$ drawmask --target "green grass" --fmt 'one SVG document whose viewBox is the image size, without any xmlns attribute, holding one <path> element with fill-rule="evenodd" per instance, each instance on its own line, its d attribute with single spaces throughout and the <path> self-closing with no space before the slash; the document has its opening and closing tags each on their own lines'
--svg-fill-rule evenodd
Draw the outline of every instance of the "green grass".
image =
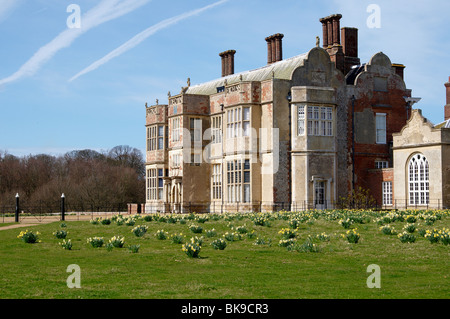
<svg viewBox="0 0 450 319">
<path fill-rule="evenodd" d="M 234 298 L 243 299 L 286 298 L 448 298 L 450 292 L 449 277 L 449 259 L 450 245 L 432 244 L 416 232 L 416 243 L 401 243 L 397 235 L 383 235 L 374 220 L 385 213 L 373 212 L 333 212 L 329 213 L 314 211 L 310 215 L 316 217 L 313 223 L 301 222 L 297 242 L 301 244 L 309 237 L 324 232 L 331 237 L 329 241 L 313 241 L 320 248 L 318 253 L 290 251 L 277 245 L 282 236 L 278 232 L 283 228 L 288 228 L 290 219 L 298 213 L 275 213 L 269 216 L 270 226 L 255 226 L 247 214 L 228 215 L 201 223 L 189 219 L 186 224 L 138 220 L 135 225 L 146 224 L 149 231 L 142 237 L 137 237 L 130 231 L 135 226 L 117 225 L 114 221 L 109 225 L 93 225 L 86 221 L 67 221 L 65 228 L 69 233 L 66 239 L 72 239 L 73 250 L 64 250 L 58 243 L 62 241 L 54 236 L 53 232 L 60 229 L 60 222 L 30 227 L 27 229 L 40 232 L 40 243 L 27 244 L 16 237 L 25 228 L 0 231 L 0 298 L 89 298 L 165 298 Z M 195 236 L 205 236 L 199 258 L 189 258 L 181 249 L 182 245 L 172 243 L 169 235 L 183 232 L 187 240 Z M 249 231 L 254 230 L 257 235 L 250 240 L 244 233 L 240 241 L 227 242 L 226 250 L 214 250 L 210 243 L 227 232 L 233 232 L 230 223 L 234 226 L 246 225 Z M 351 244 L 341 237 L 347 230 L 337 223 L 340 216 L 366 216 L 366 223 L 351 225 L 357 227 L 362 239 L 356 244 Z M 125 236 L 125 246 L 108 251 L 105 247 L 93 248 L 86 241 L 88 237 L 101 236 L 107 241 L 115 235 Z M 369 289 L 365 283 L 369 275 L 366 268 L 371 264 L 378 264 L 381 270 L 381 289 Z M 69 275 L 66 270 L 70 264 L 78 264 L 81 269 L 81 289 L 68 289 L 66 282 Z M 429 227 L 419 218 L 419 229 L 450 228 L 450 216 L 448 212 L 441 212 L 442 217 Z M 154 234 L 162 228 L 169 233 L 168 240 L 158 240 Z M 194 234 L 188 229 L 192 223 L 203 226 L 203 234 Z M 257 236 L 273 240 L 271 245 L 254 245 Z M 400 233 L 406 222 L 395 221 L 390 224 Z M 130 253 L 127 247 L 136 244 L 140 245 L 139 253 Z M 205 231 L 214 228 L 218 236 L 208 238 Z M 407 212 L 414 215 L 420 212 Z"/>
</svg>

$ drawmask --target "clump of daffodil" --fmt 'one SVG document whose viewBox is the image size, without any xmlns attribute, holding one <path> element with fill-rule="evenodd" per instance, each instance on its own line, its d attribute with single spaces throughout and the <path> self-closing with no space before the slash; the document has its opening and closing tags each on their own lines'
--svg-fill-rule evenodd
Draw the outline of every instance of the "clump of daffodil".
<svg viewBox="0 0 450 319">
<path fill-rule="evenodd" d="M 17 237 L 26 243 L 32 243 L 41 242 L 38 238 L 39 232 L 33 233 L 32 231 L 26 230 L 25 231 L 21 231 Z"/>
<path fill-rule="evenodd" d="M 298 231 L 297 229 L 283 228 L 277 233 L 279 233 L 285 239 L 295 238 L 297 235 Z"/>
<path fill-rule="evenodd" d="M 125 238 L 122 236 L 114 236 L 109 240 L 109 244 L 116 248 L 121 248 L 123 247 L 125 242 Z"/>
<path fill-rule="evenodd" d="M 191 238 L 190 241 L 182 245 L 182 251 L 186 253 L 186 255 L 192 258 L 197 258 L 200 252 L 201 248 L 201 242 L 198 241 L 198 238 Z"/>
<path fill-rule="evenodd" d="M 359 239 L 360 239 L 360 235 L 357 231 L 357 228 L 353 228 L 355 229 L 348 230 L 344 236 L 344 234 L 340 235 L 344 238 L 346 238 L 349 243 L 358 243 Z"/>
</svg>

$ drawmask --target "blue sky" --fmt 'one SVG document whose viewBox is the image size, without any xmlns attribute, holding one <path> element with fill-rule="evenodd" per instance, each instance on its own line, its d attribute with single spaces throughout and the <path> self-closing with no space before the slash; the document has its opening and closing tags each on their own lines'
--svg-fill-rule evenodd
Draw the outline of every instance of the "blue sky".
<svg viewBox="0 0 450 319">
<path fill-rule="evenodd" d="M 335 13 L 342 13 L 341 26 L 357 27 L 359 31 L 359 54 L 362 62 L 367 62 L 373 54 L 382 51 L 390 57 L 392 62 L 406 64 L 405 81 L 413 96 L 423 99 L 416 105 L 431 122 L 442 122 L 445 102 L 445 84 L 450 75 L 450 38 L 448 24 L 449 0 L 420 1 L 416 0 L 377 1 L 351 0 L 278 0 L 189 0 L 0 0 L 0 150 L 19 156 L 43 153 L 57 155 L 76 149 L 107 150 L 117 145 L 129 145 L 145 151 L 145 103 L 154 104 L 157 98 L 161 104 L 167 102 L 167 92 L 177 95 L 189 76 L 193 85 L 217 78 L 221 76 L 220 52 L 230 49 L 236 50 L 234 71 L 238 72 L 265 66 L 267 59 L 265 36 L 283 32 L 283 57 L 288 58 L 309 51 L 315 44 L 315 36 L 323 36 L 319 18 Z M 68 29 L 67 20 L 72 13 L 66 10 L 70 4 L 77 4 L 81 11 L 81 29 Z M 377 4 L 380 9 L 380 28 L 368 28 L 367 20 L 373 12 L 366 12 L 369 4 Z"/>
</svg>

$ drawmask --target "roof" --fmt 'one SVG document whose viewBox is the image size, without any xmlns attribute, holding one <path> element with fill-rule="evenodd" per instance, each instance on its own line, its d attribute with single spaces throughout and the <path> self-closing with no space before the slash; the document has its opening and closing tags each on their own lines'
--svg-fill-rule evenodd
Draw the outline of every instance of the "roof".
<svg viewBox="0 0 450 319">
<path fill-rule="evenodd" d="M 264 81 L 273 78 L 291 80 L 292 73 L 297 67 L 301 66 L 308 55 L 308 52 L 294 57 L 270 64 L 260 68 L 230 75 L 204 83 L 192 86 L 187 89 L 186 94 L 209 95 L 217 93 L 217 88 L 225 85 L 225 79 L 228 84 L 239 83 L 242 76 L 242 81 Z"/>
<path fill-rule="evenodd" d="M 436 128 L 450 128 L 450 119 L 447 120 L 434 126 Z"/>
</svg>

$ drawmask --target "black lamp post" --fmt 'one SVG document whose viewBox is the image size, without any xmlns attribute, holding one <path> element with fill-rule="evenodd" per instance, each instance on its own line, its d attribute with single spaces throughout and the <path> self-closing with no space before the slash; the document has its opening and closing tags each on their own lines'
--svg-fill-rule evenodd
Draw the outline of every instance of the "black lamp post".
<svg viewBox="0 0 450 319">
<path fill-rule="evenodd" d="M 61 221 L 65 221 L 65 197 L 64 192 L 61 196 Z"/>
<path fill-rule="evenodd" d="M 20 209 L 19 202 L 19 194 L 17 193 L 15 197 L 16 199 L 16 203 L 15 218 L 15 222 L 18 223 L 19 221 L 19 213 Z"/>
</svg>

